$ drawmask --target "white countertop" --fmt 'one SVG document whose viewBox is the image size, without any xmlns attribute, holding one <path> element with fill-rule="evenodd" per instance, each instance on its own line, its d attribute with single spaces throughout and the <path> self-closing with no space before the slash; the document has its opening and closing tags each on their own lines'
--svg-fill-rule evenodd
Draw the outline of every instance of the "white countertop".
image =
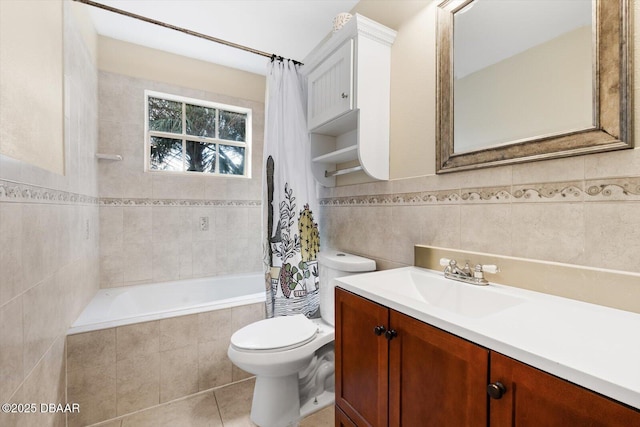
<svg viewBox="0 0 640 427">
<path fill-rule="evenodd" d="M 477 286 L 442 278 L 442 272 L 413 267 L 406 267 L 344 277 L 337 279 L 339 287 L 478 344 L 629 405 L 640 409 L 640 314 L 610 308 L 503 285 Z M 424 280 L 445 281 L 462 305 L 467 305 L 466 316 L 457 312 L 455 307 L 433 305 L 411 287 L 397 285 L 412 275 Z M 478 296 L 488 300 L 513 300 L 518 302 L 505 308 L 469 310 L 469 305 L 478 300 Z"/>
</svg>

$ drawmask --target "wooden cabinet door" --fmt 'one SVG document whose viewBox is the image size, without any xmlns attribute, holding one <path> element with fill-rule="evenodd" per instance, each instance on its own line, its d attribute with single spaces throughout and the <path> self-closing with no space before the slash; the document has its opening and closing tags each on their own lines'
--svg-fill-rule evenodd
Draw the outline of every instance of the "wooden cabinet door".
<svg viewBox="0 0 640 427">
<path fill-rule="evenodd" d="M 486 388 L 489 353 L 486 349 L 400 313 L 390 310 L 390 325 L 398 334 L 390 343 L 390 370 L 389 374 L 390 400 L 390 426 L 420 427 L 443 426 L 486 427 L 488 421 Z"/>
<path fill-rule="evenodd" d="M 308 129 L 311 130 L 347 112 L 354 108 L 353 93 L 353 40 L 348 40 L 339 48 L 312 71 L 308 77 Z"/>
<path fill-rule="evenodd" d="M 640 426 L 640 411 L 632 409 L 593 392 L 507 357 L 498 353 L 491 352 L 490 383 L 501 382 L 506 390 L 500 399 L 490 399 L 490 427 L 537 427 L 541 426 L 550 427 L 582 426 L 597 427 L 623 427 Z"/>
<path fill-rule="evenodd" d="M 338 427 L 357 427 L 340 409 L 337 405 L 335 408 L 335 426 Z"/>
<path fill-rule="evenodd" d="M 335 308 L 336 323 L 335 340 L 336 374 L 336 405 L 358 426 L 372 426 L 379 427 L 386 426 L 388 422 L 388 342 L 384 335 L 376 335 L 373 328 L 380 326 L 387 327 L 389 310 L 385 307 L 340 289 L 336 287 Z"/>
</svg>

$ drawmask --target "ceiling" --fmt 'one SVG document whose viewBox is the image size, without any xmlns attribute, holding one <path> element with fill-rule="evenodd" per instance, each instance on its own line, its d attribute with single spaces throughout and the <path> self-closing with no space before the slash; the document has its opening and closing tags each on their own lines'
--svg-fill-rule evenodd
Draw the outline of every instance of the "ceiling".
<svg viewBox="0 0 640 427">
<path fill-rule="evenodd" d="M 332 31 L 332 20 L 338 13 L 350 11 L 360 0 L 94 0 L 102 4 L 169 24 L 259 50 L 300 61 L 324 38 Z M 259 74 L 265 74 L 268 58 L 229 47 L 163 27 L 90 6 L 84 5 L 88 10 L 96 30 L 99 35 Z"/>
</svg>

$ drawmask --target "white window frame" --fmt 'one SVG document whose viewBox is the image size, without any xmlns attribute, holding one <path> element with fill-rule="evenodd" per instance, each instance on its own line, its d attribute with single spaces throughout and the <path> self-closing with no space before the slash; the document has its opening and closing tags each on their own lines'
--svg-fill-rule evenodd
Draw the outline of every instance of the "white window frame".
<svg viewBox="0 0 640 427">
<path fill-rule="evenodd" d="M 145 90 L 144 94 L 145 150 L 145 172 L 168 174 L 183 174 L 230 178 L 251 178 L 252 119 L 252 109 L 219 103 L 149 90 Z M 182 134 L 149 130 L 149 97 L 168 100 L 182 103 Z M 183 171 L 168 171 L 151 169 L 151 136 L 174 139 L 182 141 L 183 163 Z M 194 136 L 186 133 L 186 119 L 185 108 L 186 104 L 216 109 L 216 138 Z M 215 172 L 188 171 L 184 168 L 186 141 L 205 142 L 216 146 Z M 246 114 L 245 142 L 241 142 L 222 139 L 219 138 L 219 123 L 218 118 L 220 110 L 238 113 Z M 219 157 L 218 152 L 220 144 L 242 147 L 244 148 L 244 174 L 240 175 L 219 173 Z"/>
</svg>

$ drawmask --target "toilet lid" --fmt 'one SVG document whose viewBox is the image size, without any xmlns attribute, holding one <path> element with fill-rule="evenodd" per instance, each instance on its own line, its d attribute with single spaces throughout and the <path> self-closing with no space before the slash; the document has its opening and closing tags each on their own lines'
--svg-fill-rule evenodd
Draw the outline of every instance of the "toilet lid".
<svg viewBox="0 0 640 427">
<path fill-rule="evenodd" d="M 317 325 L 302 314 L 278 317 L 263 320 L 253 323 L 242 328 L 234 333 L 231 338 L 231 344 L 238 349 L 258 351 L 263 350 L 279 351 L 288 349 L 298 347 L 312 340 L 317 333 L 318 329 Z"/>
</svg>

